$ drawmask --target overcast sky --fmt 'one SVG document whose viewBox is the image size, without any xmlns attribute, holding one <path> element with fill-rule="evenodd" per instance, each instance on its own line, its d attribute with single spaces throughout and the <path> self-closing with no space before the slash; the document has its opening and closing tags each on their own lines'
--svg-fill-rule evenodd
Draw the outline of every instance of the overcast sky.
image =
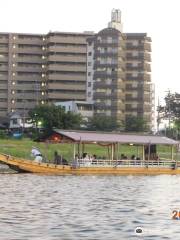
<svg viewBox="0 0 180 240">
<path fill-rule="evenodd" d="M 156 99 L 158 96 L 163 99 L 166 90 L 176 91 L 180 93 L 179 59 L 180 53 L 180 6 L 180 0 L 125 0 L 65 0 L 1 0 L 0 28 L 0 32 L 40 33 L 46 33 L 49 31 L 58 31 L 75 32 L 92 31 L 97 32 L 106 27 L 110 19 L 111 11 L 114 7 L 120 9 L 122 13 L 122 21 L 124 25 L 124 32 L 147 32 L 152 39 L 152 79 L 156 87 Z"/>
</svg>

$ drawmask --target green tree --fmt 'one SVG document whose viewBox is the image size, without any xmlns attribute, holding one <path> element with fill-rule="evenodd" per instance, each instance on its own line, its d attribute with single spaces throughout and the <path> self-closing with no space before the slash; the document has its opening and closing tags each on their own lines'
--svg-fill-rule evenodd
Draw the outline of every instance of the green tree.
<svg viewBox="0 0 180 240">
<path fill-rule="evenodd" d="M 157 113 L 162 113 L 162 118 L 164 119 L 168 119 L 173 121 L 180 118 L 180 94 L 176 92 L 175 93 L 171 93 L 169 90 L 168 92 L 164 99 L 166 104 L 158 106 L 157 111 L 159 112 Z"/>
<path fill-rule="evenodd" d="M 166 132 L 165 130 L 167 136 L 172 137 L 177 139 L 179 138 L 180 126 L 180 94 L 176 92 L 175 93 L 171 93 L 169 90 L 164 99 L 166 104 L 158 106 L 157 110 L 158 114 L 158 118 L 157 119 L 159 125 L 161 119 L 166 120 L 168 120 L 168 128 L 166 128 Z"/>
<path fill-rule="evenodd" d="M 141 132 L 147 131 L 150 129 L 148 129 L 146 121 L 141 117 L 137 116 L 138 117 L 134 116 L 127 116 L 125 124 L 125 129 L 126 131 Z"/>
<path fill-rule="evenodd" d="M 40 121 L 42 125 L 46 132 L 48 132 L 52 131 L 53 128 L 66 129 L 71 129 L 80 128 L 81 122 L 82 122 L 82 118 L 81 115 L 72 113 L 73 112 L 68 112 L 66 113 L 63 107 L 59 106 L 51 105 L 44 105 L 40 106 L 37 106 L 29 112 L 29 116 L 31 117 L 33 123 L 34 123 L 37 129 L 38 126 Z"/>
<path fill-rule="evenodd" d="M 95 116 L 91 118 L 90 118 L 87 124 L 88 131 L 89 130 L 97 131 L 95 130 L 104 131 L 111 131 L 119 129 L 120 125 L 120 124 L 117 123 L 116 120 L 111 117 L 107 116 Z"/>
</svg>

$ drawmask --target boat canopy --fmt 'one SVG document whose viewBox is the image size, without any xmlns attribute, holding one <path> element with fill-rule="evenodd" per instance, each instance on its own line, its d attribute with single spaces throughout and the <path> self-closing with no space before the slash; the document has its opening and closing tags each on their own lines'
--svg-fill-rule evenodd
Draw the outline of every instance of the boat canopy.
<svg viewBox="0 0 180 240">
<path fill-rule="evenodd" d="M 93 143 L 115 143 L 141 145 L 155 144 L 164 145 L 177 145 L 180 143 L 179 142 L 169 138 L 163 136 L 149 135 L 128 134 L 118 133 L 108 133 L 98 132 L 82 131 L 64 130 L 54 129 L 54 134 L 53 132 L 52 136 L 48 139 L 52 141 L 54 136 L 54 140 L 57 140 L 57 142 L 63 142 L 63 138 L 67 143 L 69 141 L 68 140 L 72 142 Z"/>
</svg>

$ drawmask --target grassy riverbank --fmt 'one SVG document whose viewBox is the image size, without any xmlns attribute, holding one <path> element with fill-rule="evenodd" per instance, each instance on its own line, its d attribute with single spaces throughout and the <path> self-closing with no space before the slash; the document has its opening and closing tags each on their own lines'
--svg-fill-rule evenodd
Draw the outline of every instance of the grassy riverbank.
<svg viewBox="0 0 180 240">
<path fill-rule="evenodd" d="M 63 157 L 69 160 L 72 160 L 73 152 L 73 145 L 71 144 L 54 144 L 40 143 L 34 142 L 31 140 L 27 138 L 16 140 L 18 139 L 0 139 L 0 152 L 3 153 L 27 159 L 31 159 L 30 153 L 31 151 L 32 146 L 35 146 L 39 148 L 47 161 L 52 161 L 54 153 L 54 151 L 58 151 L 58 153 L 63 155 Z M 108 158 L 109 155 L 108 148 L 106 147 L 90 144 L 86 144 L 85 147 L 84 152 L 88 152 L 90 154 L 95 154 L 100 158 L 104 157 Z M 119 154 L 124 153 L 129 159 L 133 154 L 136 156 L 140 155 L 141 156 L 142 151 L 142 147 L 121 145 L 119 149 Z M 158 155 L 162 158 L 170 158 L 171 153 L 170 155 L 171 150 L 170 147 L 166 146 L 159 146 L 158 149 Z M 76 149 L 77 151 L 77 146 Z"/>
</svg>

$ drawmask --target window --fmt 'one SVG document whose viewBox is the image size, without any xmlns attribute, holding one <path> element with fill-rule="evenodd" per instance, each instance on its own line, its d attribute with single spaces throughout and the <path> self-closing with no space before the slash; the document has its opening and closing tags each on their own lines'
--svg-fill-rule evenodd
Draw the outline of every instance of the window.
<svg viewBox="0 0 180 240">
<path fill-rule="evenodd" d="M 88 87 L 91 87 L 91 82 L 88 82 Z"/>
<path fill-rule="evenodd" d="M 88 66 L 91 66 L 92 65 L 91 62 L 88 62 Z"/>
<path fill-rule="evenodd" d="M 91 72 L 88 72 L 88 76 L 91 76 Z"/>
<path fill-rule="evenodd" d="M 88 52 L 88 56 L 92 56 L 92 52 Z"/>
<path fill-rule="evenodd" d="M 18 123 L 17 119 L 12 119 L 12 124 L 17 124 Z"/>
</svg>

